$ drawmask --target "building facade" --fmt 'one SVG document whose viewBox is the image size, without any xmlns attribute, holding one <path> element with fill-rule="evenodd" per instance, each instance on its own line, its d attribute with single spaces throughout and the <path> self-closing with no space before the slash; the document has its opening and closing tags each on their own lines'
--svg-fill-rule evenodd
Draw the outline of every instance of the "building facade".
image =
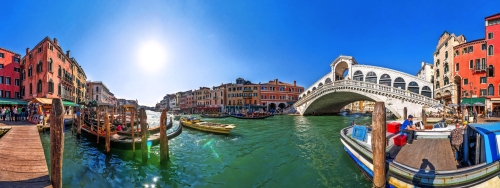
<svg viewBox="0 0 500 188">
<path fill-rule="evenodd" d="M 75 103 L 79 103 L 86 100 L 86 82 L 87 78 L 85 73 L 83 69 L 78 63 L 75 58 L 72 57 L 70 60 L 71 64 L 71 73 L 73 76 L 73 85 L 75 86 L 75 90 L 73 93 L 73 95 Z M 70 51 L 67 51 L 67 56 L 70 57 Z"/>
<path fill-rule="evenodd" d="M 434 78 L 434 68 L 433 64 L 426 63 L 422 61 L 421 64 L 421 68 L 416 75 L 417 77 L 429 82 L 433 82 Z"/>
<path fill-rule="evenodd" d="M 25 56 L 21 59 L 21 78 L 22 80 L 21 95 L 24 100 L 31 100 L 35 98 L 61 98 L 66 101 L 75 102 L 74 91 L 75 93 L 75 88 L 73 80 L 74 78 L 71 67 L 71 61 L 69 57 L 69 50 L 66 54 L 59 45 L 55 37 L 53 41 L 48 37 L 46 37 L 31 50 L 27 47 Z"/>
<path fill-rule="evenodd" d="M 261 97 L 260 101 L 263 106 L 267 106 L 269 110 L 284 109 L 291 105 L 298 100 L 300 93 L 304 91 L 304 87 L 296 85 L 296 81 L 292 84 L 282 82 L 277 79 L 268 82 L 264 84 L 260 84 L 260 93 Z"/>
<path fill-rule="evenodd" d="M 114 95 L 114 94 L 110 92 L 109 88 L 101 81 L 88 81 L 87 80 L 86 85 L 87 91 L 86 89 L 87 95 L 89 100 L 94 100 L 98 102 L 98 104 L 103 105 L 115 105 L 117 104 L 117 100 Z"/>
<path fill-rule="evenodd" d="M 434 76 L 435 80 L 434 85 L 434 95 L 435 99 L 440 100 L 446 105 L 450 103 L 454 103 L 457 104 L 459 98 L 458 95 L 457 85 L 454 80 L 454 74 L 455 70 L 453 59 L 454 47 L 461 44 L 466 42 L 464 35 L 456 36 L 452 32 L 451 34 L 445 31 L 440 37 L 438 41 L 438 44 L 434 53 Z"/>
<path fill-rule="evenodd" d="M 21 73 L 20 75 L 21 67 L 20 65 L 21 57 L 19 54 L 3 48 L 0 48 L 0 98 L 21 98 Z"/>
</svg>

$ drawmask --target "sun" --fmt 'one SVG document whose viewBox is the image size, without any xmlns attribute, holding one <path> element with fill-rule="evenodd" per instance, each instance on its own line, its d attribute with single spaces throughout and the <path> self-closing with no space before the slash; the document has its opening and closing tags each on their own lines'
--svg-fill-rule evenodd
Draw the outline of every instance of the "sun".
<svg viewBox="0 0 500 188">
<path fill-rule="evenodd" d="M 138 59 L 139 67 L 144 71 L 146 71 L 146 73 L 153 73 L 158 71 L 161 70 L 166 63 L 166 51 L 164 47 L 159 43 L 156 41 L 150 41 L 143 43 L 140 47 L 138 55 L 139 61 Z"/>
</svg>

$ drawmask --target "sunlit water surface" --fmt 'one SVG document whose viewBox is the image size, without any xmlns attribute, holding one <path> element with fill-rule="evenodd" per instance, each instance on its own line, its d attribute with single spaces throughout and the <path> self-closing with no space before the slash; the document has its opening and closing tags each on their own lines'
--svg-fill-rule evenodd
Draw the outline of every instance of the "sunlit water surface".
<svg viewBox="0 0 500 188">
<path fill-rule="evenodd" d="M 159 165 L 159 146 L 153 146 L 150 150 L 148 163 L 143 165 L 140 150 L 136 152 L 135 159 L 132 151 L 112 149 L 110 155 L 104 154 L 104 143 L 97 144 L 84 137 L 77 139 L 68 128 L 65 133 L 65 141 L 63 161 L 63 187 L 368 187 L 372 185 L 355 166 L 343 149 L 339 135 L 340 130 L 351 122 L 353 117 L 327 116 L 283 116 L 271 117 L 263 120 L 243 120 L 232 118 L 203 120 L 225 123 L 231 123 L 237 126 L 229 135 L 218 135 L 185 128 L 180 136 L 169 140 L 170 156 L 170 163 L 166 165 Z M 47 163 L 50 163 L 50 135 L 44 132 L 41 136 Z M 159 114 L 148 112 L 150 123 L 158 123 Z M 372 122 L 370 117 L 356 117 L 356 122 L 360 124 Z"/>
</svg>

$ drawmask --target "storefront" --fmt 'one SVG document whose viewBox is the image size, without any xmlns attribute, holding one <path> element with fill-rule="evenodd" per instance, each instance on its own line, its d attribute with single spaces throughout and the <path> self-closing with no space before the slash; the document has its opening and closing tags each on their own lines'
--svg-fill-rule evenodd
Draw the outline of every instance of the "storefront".
<svg viewBox="0 0 500 188">
<path fill-rule="evenodd" d="M 472 97 L 474 98 L 462 98 L 461 103 L 462 104 L 468 104 L 470 105 L 466 107 L 470 110 L 468 111 L 472 113 L 473 109 L 477 110 L 478 114 L 484 114 L 486 109 L 486 98 L 476 98 Z M 480 103 L 482 104 L 482 106 L 478 105 L 474 105 Z M 499 102 L 499 108 L 500 106 L 500 100 Z"/>
<path fill-rule="evenodd" d="M 492 112 L 492 115 L 495 116 L 500 116 L 500 98 L 491 98 L 490 101 L 491 105 L 488 105 L 491 107 L 489 108 Z"/>
</svg>

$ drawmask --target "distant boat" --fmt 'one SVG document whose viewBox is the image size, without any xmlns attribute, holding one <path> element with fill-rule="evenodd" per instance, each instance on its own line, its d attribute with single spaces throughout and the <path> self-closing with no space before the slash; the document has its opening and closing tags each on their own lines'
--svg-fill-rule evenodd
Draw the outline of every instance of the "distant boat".
<svg viewBox="0 0 500 188">
<path fill-rule="evenodd" d="M 225 134 L 229 134 L 232 129 L 236 127 L 232 124 L 223 124 L 207 122 L 202 122 L 198 119 L 190 119 L 182 118 L 180 121 L 181 125 L 184 126 L 195 129 L 208 132 Z"/>
</svg>

